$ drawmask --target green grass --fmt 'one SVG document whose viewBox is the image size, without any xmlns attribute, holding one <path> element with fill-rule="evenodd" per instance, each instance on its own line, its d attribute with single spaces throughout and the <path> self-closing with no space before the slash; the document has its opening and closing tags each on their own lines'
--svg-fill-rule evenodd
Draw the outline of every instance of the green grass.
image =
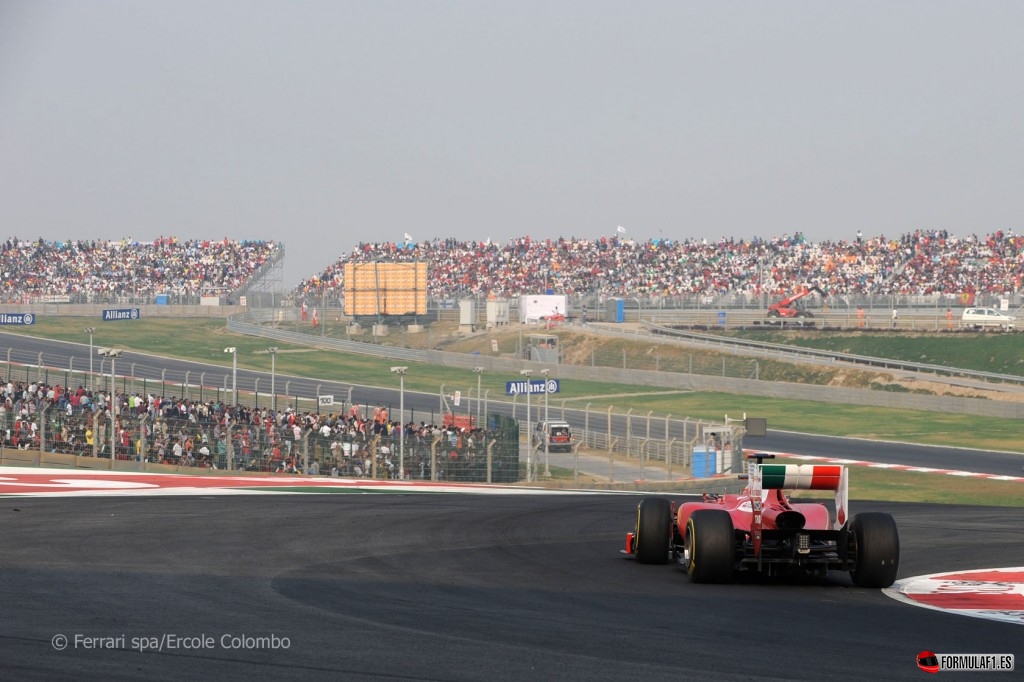
<svg viewBox="0 0 1024 682">
<path fill-rule="evenodd" d="M 736 337 L 845 353 L 979 371 L 1016 375 L 1024 375 L 1024 355 L 1021 351 L 1022 340 L 1018 334 L 986 333 L 875 334 L 840 332 L 817 332 L 813 333 L 741 331 L 729 334 Z"/>
</svg>

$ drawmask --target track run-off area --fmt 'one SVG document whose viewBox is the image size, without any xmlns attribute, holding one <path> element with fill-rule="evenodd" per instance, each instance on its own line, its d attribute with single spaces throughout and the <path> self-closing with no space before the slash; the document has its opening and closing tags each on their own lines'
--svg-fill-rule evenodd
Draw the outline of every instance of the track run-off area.
<svg viewBox="0 0 1024 682">
<path fill-rule="evenodd" d="M 202 475 L 61 469 L 30 469 L 15 467 L 0 467 L 0 496 L 101 496 L 210 495 L 326 493 L 454 493 L 491 495 L 570 494 L 584 494 L 592 491 L 555 491 L 539 488 L 425 481 L 382 480 L 361 478 L 311 477 L 289 474 L 258 476 Z"/>
</svg>

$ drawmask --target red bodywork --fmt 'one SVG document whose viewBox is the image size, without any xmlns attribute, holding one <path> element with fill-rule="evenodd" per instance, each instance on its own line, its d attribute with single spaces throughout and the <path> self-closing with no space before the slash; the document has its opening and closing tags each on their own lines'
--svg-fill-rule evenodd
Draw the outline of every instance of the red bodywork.
<svg viewBox="0 0 1024 682">
<path fill-rule="evenodd" d="M 828 507 L 819 503 L 790 503 L 782 490 L 771 489 L 764 491 L 761 507 L 762 523 L 761 530 L 787 530 L 793 527 L 794 513 L 803 515 L 804 522 L 801 527 L 810 530 L 830 530 L 832 526 Z M 706 494 L 703 502 L 687 502 L 680 505 L 676 511 L 676 520 L 679 528 L 686 528 L 687 522 L 691 514 L 698 509 L 721 509 L 729 512 L 735 530 L 753 531 L 754 505 L 747 489 L 739 494 L 728 494 L 715 498 Z"/>
</svg>

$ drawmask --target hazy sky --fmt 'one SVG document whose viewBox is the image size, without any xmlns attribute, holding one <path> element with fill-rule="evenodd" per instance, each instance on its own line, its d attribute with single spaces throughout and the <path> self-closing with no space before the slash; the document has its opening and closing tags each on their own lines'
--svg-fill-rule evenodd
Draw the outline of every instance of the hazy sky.
<svg viewBox="0 0 1024 682">
<path fill-rule="evenodd" d="M 281 240 L 287 248 L 286 285 L 318 272 L 361 240 L 494 239 L 612 236 L 622 224 L 630 238 L 771 237 L 802 230 L 812 241 L 901 234 L 919 228 L 944 228 L 961 235 L 1021 228 L 1024 169 L 1024 1 L 786 2 L 418 1 L 0 0 L 0 238 L 80 239 L 165 236 Z"/>
</svg>

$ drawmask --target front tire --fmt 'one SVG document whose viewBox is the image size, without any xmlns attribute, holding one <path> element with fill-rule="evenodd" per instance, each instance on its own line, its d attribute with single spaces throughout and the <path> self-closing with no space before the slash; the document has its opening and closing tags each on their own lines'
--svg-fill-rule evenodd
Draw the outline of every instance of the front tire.
<svg viewBox="0 0 1024 682">
<path fill-rule="evenodd" d="M 731 516 L 725 510 L 704 509 L 694 511 L 688 519 L 684 544 L 687 572 L 694 583 L 723 583 L 732 581 L 734 566 L 734 533 Z"/>
<path fill-rule="evenodd" d="M 646 564 L 668 564 L 672 529 L 671 504 L 666 498 L 645 498 L 638 504 L 638 513 L 635 537 L 635 555 L 638 562 Z"/>
<path fill-rule="evenodd" d="M 892 515 L 877 512 L 859 514 L 853 518 L 851 531 L 855 546 L 855 565 L 850 574 L 855 586 L 868 588 L 883 588 L 891 586 L 895 582 L 898 571 L 900 552 L 898 530 Z"/>
</svg>

